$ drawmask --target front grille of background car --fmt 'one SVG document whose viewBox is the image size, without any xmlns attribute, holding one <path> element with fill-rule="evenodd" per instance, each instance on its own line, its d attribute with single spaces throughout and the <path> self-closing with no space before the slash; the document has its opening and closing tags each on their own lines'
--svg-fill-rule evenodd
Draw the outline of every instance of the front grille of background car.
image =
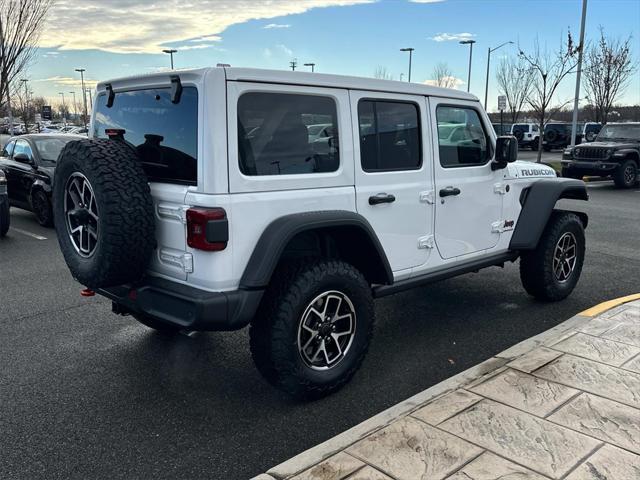
<svg viewBox="0 0 640 480">
<path fill-rule="evenodd" d="M 607 148 L 587 147 L 584 148 L 577 148 L 575 156 L 576 159 L 603 159 L 607 158 L 607 153 L 606 155 Z"/>
</svg>

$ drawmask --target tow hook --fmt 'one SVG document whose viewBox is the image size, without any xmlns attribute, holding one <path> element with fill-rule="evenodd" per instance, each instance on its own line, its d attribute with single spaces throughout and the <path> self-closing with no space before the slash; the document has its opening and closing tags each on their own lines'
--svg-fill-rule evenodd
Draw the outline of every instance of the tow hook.
<svg viewBox="0 0 640 480">
<path fill-rule="evenodd" d="M 86 288 L 80 291 L 80 295 L 84 297 L 91 297 L 95 296 L 95 291 L 92 290 L 88 288 Z"/>
</svg>

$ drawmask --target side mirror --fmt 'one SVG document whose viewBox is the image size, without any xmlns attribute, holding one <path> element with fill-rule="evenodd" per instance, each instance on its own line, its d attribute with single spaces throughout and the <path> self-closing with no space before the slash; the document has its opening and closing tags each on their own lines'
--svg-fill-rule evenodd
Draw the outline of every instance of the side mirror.
<svg viewBox="0 0 640 480">
<path fill-rule="evenodd" d="M 504 169 L 508 163 L 511 163 L 517 160 L 518 146 L 517 139 L 513 136 L 499 136 L 496 140 L 496 149 L 495 158 L 492 164 L 492 170 Z"/>
<path fill-rule="evenodd" d="M 17 162 L 26 164 L 30 165 L 34 164 L 33 160 L 26 154 L 24 153 L 20 153 L 13 156 L 13 160 Z"/>
</svg>

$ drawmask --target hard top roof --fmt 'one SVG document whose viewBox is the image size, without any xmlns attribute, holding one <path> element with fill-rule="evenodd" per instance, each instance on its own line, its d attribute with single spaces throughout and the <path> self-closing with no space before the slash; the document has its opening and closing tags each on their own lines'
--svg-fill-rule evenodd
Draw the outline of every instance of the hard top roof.
<svg viewBox="0 0 640 480">
<path fill-rule="evenodd" d="M 442 97 L 467 100 L 478 101 L 477 97 L 464 91 L 444 88 L 418 83 L 339 75 L 296 71 L 274 70 L 251 68 L 221 67 L 165 71 L 143 75 L 126 77 L 100 82 L 97 89 L 102 91 L 107 83 L 112 83 L 115 90 L 120 82 L 130 84 L 136 80 L 148 80 L 156 78 L 165 78 L 169 84 L 169 77 L 173 75 L 193 77 L 194 76 L 204 76 L 211 70 L 224 70 L 227 80 L 268 83 L 290 84 L 294 85 L 365 90 L 404 94 Z"/>
</svg>

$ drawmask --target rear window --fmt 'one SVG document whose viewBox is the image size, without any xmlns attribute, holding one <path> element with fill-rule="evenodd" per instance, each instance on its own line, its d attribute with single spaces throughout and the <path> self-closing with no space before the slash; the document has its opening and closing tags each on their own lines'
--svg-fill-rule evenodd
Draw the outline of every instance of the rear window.
<svg viewBox="0 0 640 480">
<path fill-rule="evenodd" d="M 149 180 L 168 183 L 197 184 L 198 93 L 196 87 L 184 87 L 179 103 L 172 103 L 170 88 L 165 88 L 117 92 L 111 109 L 106 106 L 107 96 L 103 93 L 96 101 L 96 110 L 93 129 L 93 137 L 106 138 L 105 129 L 121 129 L 125 131 L 124 137 L 126 141 L 135 147 Z"/>
</svg>

